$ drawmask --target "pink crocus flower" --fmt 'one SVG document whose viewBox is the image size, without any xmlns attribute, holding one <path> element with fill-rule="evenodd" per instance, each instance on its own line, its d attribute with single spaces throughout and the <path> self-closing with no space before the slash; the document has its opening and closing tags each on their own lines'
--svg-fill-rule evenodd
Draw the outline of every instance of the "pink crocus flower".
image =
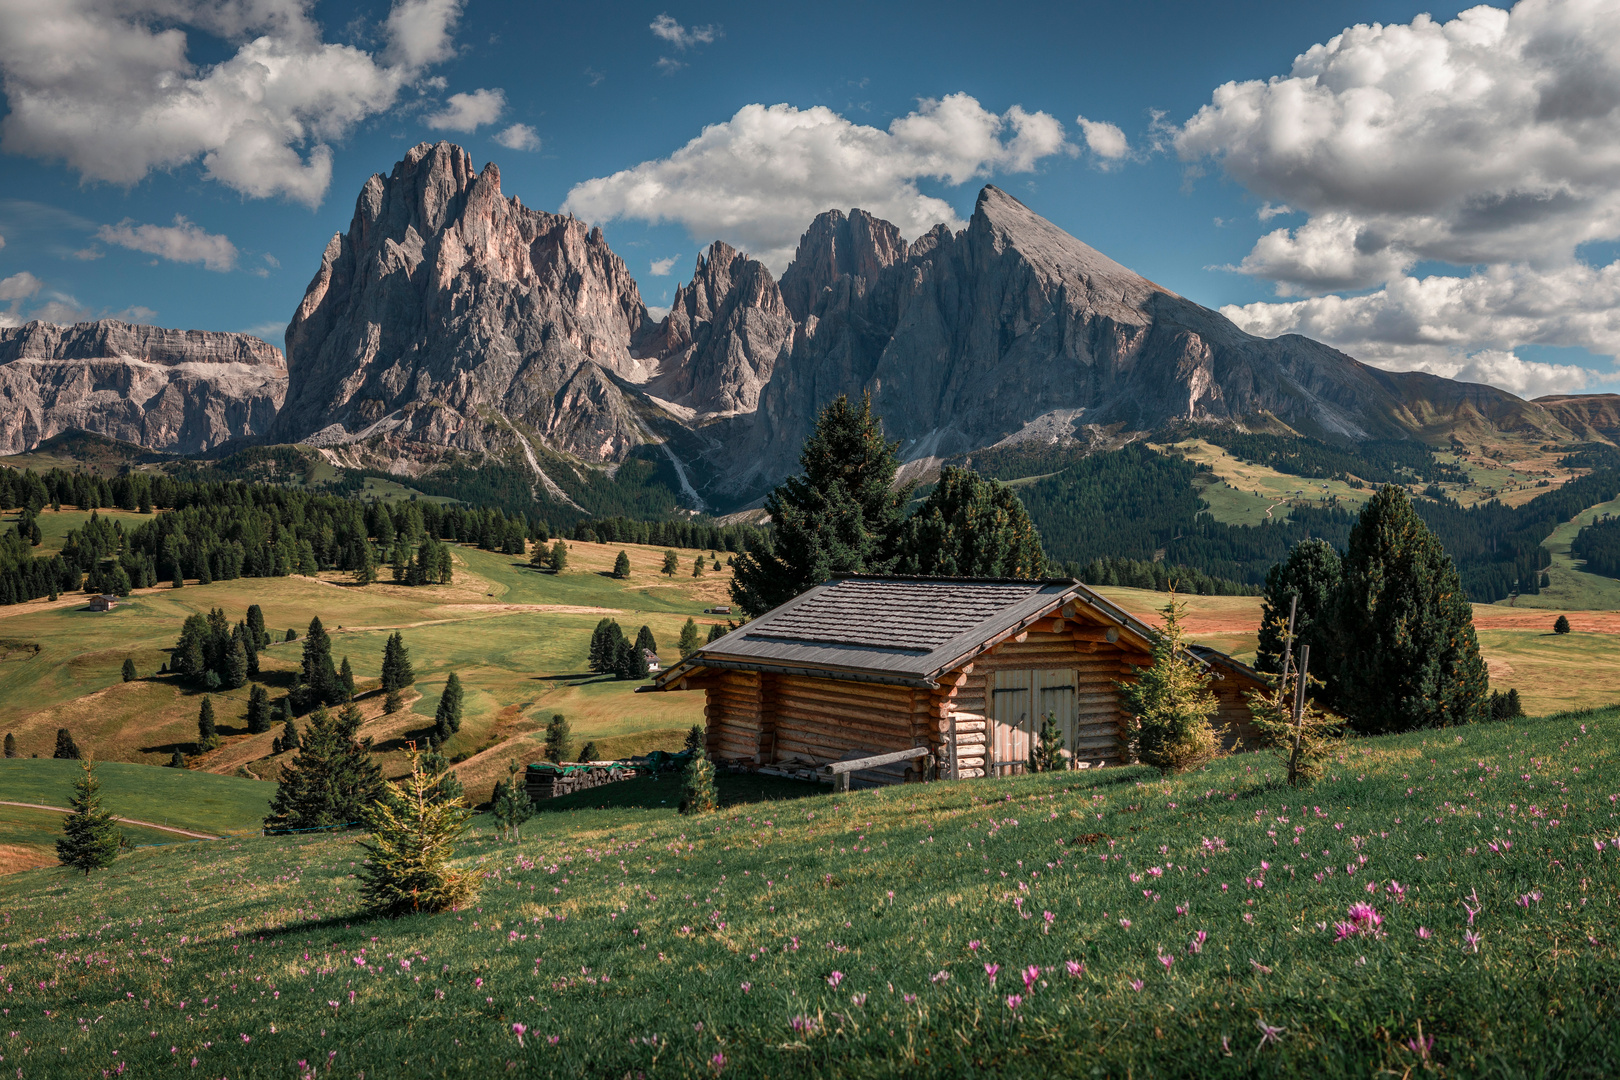
<svg viewBox="0 0 1620 1080">
<path fill-rule="evenodd" d="M 838 971 L 833 971 L 827 978 L 827 982 L 830 986 L 835 988 L 840 984 L 844 977 L 843 973 Z"/>
<path fill-rule="evenodd" d="M 1006 999 L 1006 1004 L 1009 1010 L 1016 1012 L 1023 1002 L 1023 996 L 1016 995 L 1009 995 Z"/>
<path fill-rule="evenodd" d="M 1427 927 L 1421 926 L 1416 929 L 1416 936 L 1421 940 L 1428 940 L 1432 937 L 1432 933 Z"/>
<path fill-rule="evenodd" d="M 1040 968 L 1035 965 L 1031 965 L 1023 971 L 1022 975 L 1024 983 L 1026 987 L 1026 992 L 1032 991 L 1040 976 Z"/>
<path fill-rule="evenodd" d="M 512 1030 L 518 1041 L 520 1046 L 523 1046 L 523 1037 L 527 1029 L 525 1025 L 521 1023 L 513 1023 Z"/>
<path fill-rule="evenodd" d="M 984 969 L 988 977 L 990 985 L 994 987 L 996 980 L 997 973 L 999 972 L 999 964 L 995 963 L 988 963 L 984 965 Z"/>
<path fill-rule="evenodd" d="M 1085 967 L 1084 963 L 1071 960 L 1065 962 L 1065 967 L 1068 973 L 1072 977 L 1079 977 L 1084 973 Z"/>
</svg>

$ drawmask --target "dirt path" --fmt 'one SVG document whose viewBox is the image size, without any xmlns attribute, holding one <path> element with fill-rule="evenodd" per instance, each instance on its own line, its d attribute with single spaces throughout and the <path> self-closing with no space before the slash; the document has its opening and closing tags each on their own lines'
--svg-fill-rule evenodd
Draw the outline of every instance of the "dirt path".
<svg viewBox="0 0 1620 1080">
<path fill-rule="evenodd" d="M 137 819 L 119 817 L 114 819 L 119 822 L 203 840 L 217 840 L 223 837 Z M 75 812 L 70 808 L 20 802 L 0 800 L 0 805 L 12 806 L 58 812 L 65 814 L 71 814 Z"/>
</svg>

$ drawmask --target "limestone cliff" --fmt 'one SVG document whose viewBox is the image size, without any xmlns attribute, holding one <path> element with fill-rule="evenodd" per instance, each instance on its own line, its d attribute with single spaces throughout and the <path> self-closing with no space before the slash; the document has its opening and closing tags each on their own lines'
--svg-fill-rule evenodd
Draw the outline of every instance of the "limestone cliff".
<svg viewBox="0 0 1620 1080">
<path fill-rule="evenodd" d="M 185 454 L 204 451 L 227 441 L 254 436 L 270 428 L 287 390 L 287 369 L 279 349 L 247 334 L 175 330 L 105 320 L 64 326 L 33 322 L 20 327 L 0 329 L 0 454 L 19 454 L 62 432 L 81 429 L 156 450 Z"/>
<path fill-rule="evenodd" d="M 529 434 L 589 462 L 617 461 L 644 436 L 614 375 L 640 382 L 649 372 L 630 350 L 647 317 L 635 283 L 598 230 L 569 217 L 534 211 L 501 193 L 499 172 L 492 163 L 478 173 L 462 148 L 443 142 L 414 146 L 387 177 L 375 175 L 365 184 L 348 231 L 334 235 L 286 333 L 291 388 L 272 435 L 277 439 L 326 445 L 365 444 L 378 456 L 430 461 L 446 448 L 477 453 L 522 449 L 532 462 Z"/>
</svg>

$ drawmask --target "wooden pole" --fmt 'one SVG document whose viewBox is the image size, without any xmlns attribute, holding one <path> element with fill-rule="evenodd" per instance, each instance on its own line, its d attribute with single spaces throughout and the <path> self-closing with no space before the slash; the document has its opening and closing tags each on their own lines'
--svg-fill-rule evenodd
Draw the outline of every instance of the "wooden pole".
<svg viewBox="0 0 1620 1080">
<path fill-rule="evenodd" d="M 1298 594 L 1296 593 L 1291 596 L 1290 614 L 1288 622 L 1283 653 L 1283 662 L 1280 686 L 1284 688 L 1285 693 L 1289 670 L 1292 645 L 1295 630 L 1297 609 Z"/>
<path fill-rule="evenodd" d="M 1295 729 L 1293 745 L 1289 763 L 1289 772 L 1290 784 L 1296 779 L 1298 760 L 1301 748 L 1303 715 L 1309 656 L 1309 645 L 1302 646 L 1302 653 L 1295 691 L 1294 714 L 1294 723 Z"/>
</svg>

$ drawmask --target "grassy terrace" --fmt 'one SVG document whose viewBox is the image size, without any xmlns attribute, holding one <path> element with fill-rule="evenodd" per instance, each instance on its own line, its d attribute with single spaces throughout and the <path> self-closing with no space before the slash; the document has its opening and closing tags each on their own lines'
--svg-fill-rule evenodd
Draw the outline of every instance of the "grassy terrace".
<svg viewBox="0 0 1620 1080">
<path fill-rule="evenodd" d="M 1005 1075 L 1612 1076 L 1620 1062 L 1616 944 L 1620 941 L 1620 710 L 1609 711 L 1352 742 L 1317 786 L 1297 793 L 1275 783 L 1266 757 L 1237 757 L 1168 782 L 1143 769 L 936 784 L 834 796 L 787 784 L 728 779 L 731 805 L 704 821 L 675 816 L 672 782 L 639 781 L 558 800 L 513 845 L 496 842 L 483 824 L 461 860 L 487 873 L 477 905 L 461 912 L 376 923 L 357 914 L 354 837 L 245 839 L 138 851 L 89 881 L 53 868 L 0 880 L 7 1069 L 27 1077 L 89 1076 L 124 1066 L 137 1076 L 754 1076 Z"/>
</svg>

